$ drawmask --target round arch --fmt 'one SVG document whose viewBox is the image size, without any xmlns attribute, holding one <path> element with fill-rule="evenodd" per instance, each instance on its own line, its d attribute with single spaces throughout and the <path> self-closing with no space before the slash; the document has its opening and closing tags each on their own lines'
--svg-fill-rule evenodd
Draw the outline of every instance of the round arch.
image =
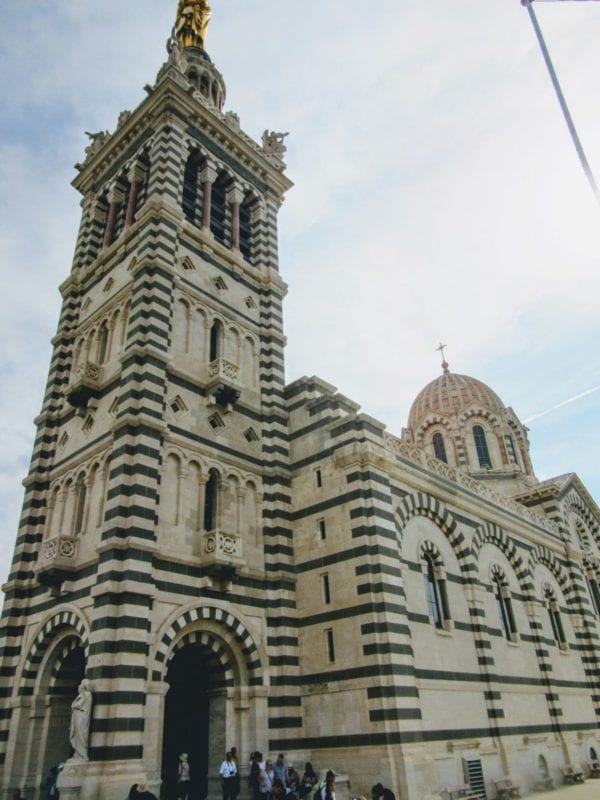
<svg viewBox="0 0 600 800">
<path fill-rule="evenodd" d="M 246 626 L 232 614 L 216 606 L 201 606 L 192 608 L 178 615 L 168 626 L 160 638 L 153 661 L 153 680 L 161 681 L 165 679 L 168 666 L 175 653 L 187 644 L 194 643 L 202 644 L 218 655 L 230 679 L 233 675 L 234 665 L 224 658 L 225 650 L 223 646 L 229 642 L 234 656 L 237 657 L 250 686 L 263 686 L 263 663 L 258 648 Z M 212 631 L 202 631 L 202 624 L 211 623 Z M 216 633 L 213 626 L 222 631 L 222 636 Z"/>
<path fill-rule="evenodd" d="M 65 637 L 70 633 L 76 637 L 85 654 L 86 662 L 89 654 L 89 633 L 87 624 L 78 613 L 72 610 L 64 610 L 51 616 L 40 628 L 34 638 L 24 663 L 21 675 L 21 680 L 16 682 L 19 687 L 20 694 L 32 694 L 39 675 L 41 666 L 52 640 Z"/>
<path fill-rule="evenodd" d="M 535 567 L 540 564 L 546 567 L 556 579 L 565 598 L 569 602 L 575 590 L 557 559 L 548 549 L 542 546 L 536 546 L 531 553 L 528 565 L 528 570 L 533 579 Z"/>
<path fill-rule="evenodd" d="M 396 521 L 398 532 L 398 537 L 401 543 L 403 530 L 410 519 L 416 516 L 424 516 L 434 522 L 444 533 L 453 549 L 462 572 L 467 575 L 475 575 L 475 566 L 470 548 L 464 535 L 459 531 L 457 522 L 444 504 L 432 496 L 419 492 L 403 498 L 396 511 Z"/>
<path fill-rule="evenodd" d="M 533 594 L 534 587 L 530 571 L 519 554 L 515 545 L 505 531 L 494 523 L 486 522 L 477 528 L 472 544 L 473 558 L 478 563 L 482 547 L 486 544 L 491 544 L 498 548 L 506 557 L 514 571 L 520 586 L 524 594 Z"/>
</svg>

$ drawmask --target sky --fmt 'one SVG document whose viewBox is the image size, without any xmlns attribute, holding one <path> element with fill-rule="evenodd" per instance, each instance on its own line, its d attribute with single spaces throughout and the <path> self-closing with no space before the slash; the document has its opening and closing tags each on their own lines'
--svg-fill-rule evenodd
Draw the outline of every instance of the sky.
<svg viewBox="0 0 600 800">
<path fill-rule="evenodd" d="M 239 113 L 242 128 L 258 142 L 264 129 L 286 132 L 288 175 L 295 182 L 280 211 L 280 272 L 290 288 L 284 307 L 287 381 L 317 374 L 399 435 L 418 391 L 441 373 L 438 343 L 444 341 L 450 370 L 484 380 L 529 425 L 533 464 L 539 479 L 576 471 L 594 497 L 600 500 L 600 209 L 583 174 L 558 105 L 527 14 L 519 0 L 345 0 L 214 0 L 207 49 L 228 84 L 227 109 Z M 7 575 L 22 502 L 22 479 L 26 476 L 60 308 L 59 284 L 68 276 L 80 216 L 79 197 L 70 184 L 88 141 L 84 131 L 114 130 L 119 112 L 137 106 L 166 56 L 165 43 L 175 16 L 177 0 L 3 0 L 0 10 L 0 270 L 0 581 Z M 600 181 L 600 2 L 536 2 L 534 6 L 591 167 Z"/>
</svg>

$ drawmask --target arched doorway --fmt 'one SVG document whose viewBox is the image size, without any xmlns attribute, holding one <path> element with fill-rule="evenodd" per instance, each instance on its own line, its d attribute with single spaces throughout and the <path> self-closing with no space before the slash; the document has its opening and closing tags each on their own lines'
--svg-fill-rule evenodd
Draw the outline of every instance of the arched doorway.
<svg viewBox="0 0 600 800">
<path fill-rule="evenodd" d="M 187 753 L 190 765 L 191 781 L 190 800 L 204 800 L 208 793 L 209 780 L 216 777 L 215 764 L 217 770 L 226 750 L 226 690 L 230 680 L 226 675 L 226 667 L 219 655 L 206 645 L 195 643 L 186 645 L 176 652 L 168 667 L 166 681 L 169 686 L 165 700 L 162 770 L 163 785 L 169 800 L 177 795 L 176 776 L 180 753 Z"/>
<path fill-rule="evenodd" d="M 60 643 L 55 656 L 49 659 L 47 692 L 48 696 L 48 706 L 46 736 L 42 767 L 42 775 L 46 777 L 51 769 L 71 757 L 70 730 L 71 705 L 78 693 L 78 686 L 85 676 L 85 653 L 79 642 L 74 640 Z"/>
</svg>

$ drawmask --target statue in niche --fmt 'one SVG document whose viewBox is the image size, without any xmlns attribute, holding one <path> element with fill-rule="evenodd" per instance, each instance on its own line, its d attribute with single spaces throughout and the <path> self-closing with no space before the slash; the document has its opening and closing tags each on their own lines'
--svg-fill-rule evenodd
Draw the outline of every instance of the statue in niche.
<svg viewBox="0 0 600 800">
<path fill-rule="evenodd" d="M 91 682 L 85 678 L 81 682 L 78 688 L 79 694 L 72 704 L 71 709 L 70 741 L 74 751 L 73 760 L 82 761 L 89 761 L 88 746 L 91 716 L 92 704 L 93 699 Z"/>
<path fill-rule="evenodd" d="M 265 154 L 275 156 L 279 158 L 283 157 L 287 149 L 284 143 L 284 138 L 290 134 L 286 133 L 283 133 L 265 130 L 262 136 L 262 146 Z"/>
</svg>

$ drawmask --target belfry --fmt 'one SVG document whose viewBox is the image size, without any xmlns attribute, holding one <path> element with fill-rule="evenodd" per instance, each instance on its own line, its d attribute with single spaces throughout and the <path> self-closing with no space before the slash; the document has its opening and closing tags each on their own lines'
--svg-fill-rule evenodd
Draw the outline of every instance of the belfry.
<svg viewBox="0 0 600 800">
<path fill-rule="evenodd" d="M 138 108 L 120 113 L 114 130 L 93 133 L 72 185 L 82 195 L 82 215 L 71 272 L 61 285 L 62 306 L 35 441 L 0 629 L 0 761 L 4 794 L 20 789 L 29 800 L 44 796 L 39 787 L 54 774 L 62 800 L 123 800 L 132 784 L 146 784 L 159 798 L 175 798 L 179 755 L 188 754 L 192 800 L 220 797 L 218 766 L 232 745 L 239 751 L 243 800 L 250 796 L 246 779 L 250 752 L 286 753 L 289 761 L 335 771 L 341 800 L 382 782 L 404 800 L 452 798 L 449 787 L 469 785 L 472 797 L 493 797 L 506 776 L 524 793 L 560 782 L 570 766 L 591 771 L 600 751 L 600 510 L 574 473 L 539 482 L 530 459 L 527 429 L 488 385 L 449 369 L 423 389 L 412 406 L 406 429 L 397 437 L 320 377 L 305 377 L 285 384 L 282 303 L 286 290 L 278 264 L 278 210 L 292 184 L 286 175 L 284 133 L 267 130 L 256 143 L 226 107 L 226 83 L 205 49 L 211 10 L 206 0 L 179 0 L 166 60 Z"/>
</svg>

